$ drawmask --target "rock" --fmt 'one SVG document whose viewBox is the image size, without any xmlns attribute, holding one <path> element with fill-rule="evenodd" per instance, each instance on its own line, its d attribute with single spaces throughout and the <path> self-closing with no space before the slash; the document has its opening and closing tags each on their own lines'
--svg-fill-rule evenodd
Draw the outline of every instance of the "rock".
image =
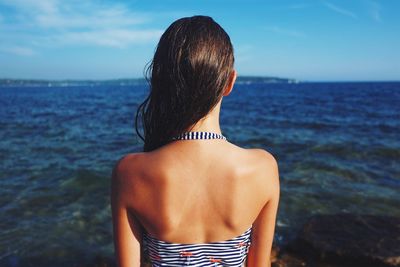
<svg viewBox="0 0 400 267">
<path fill-rule="evenodd" d="M 272 262 L 272 267 L 295 267 L 308 266 L 304 260 L 291 254 L 285 253 L 281 254 L 283 255 L 279 255 L 279 258 Z"/>
<path fill-rule="evenodd" d="M 323 215 L 315 215 L 304 225 L 300 233 L 296 239 L 288 245 L 288 251 L 293 252 L 306 258 L 315 258 L 329 262 L 339 263 L 344 266 L 396 266 L 400 266 L 400 218 L 385 216 L 361 215 L 345 214 Z"/>
<path fill-rule="evenodd" d="M 279 246 L 278 248 L 274 243 L 271 251 L 271 253 L 270 258 L 272 263 L 278 260 L 278 257 L 280 250 Z"/>
<path fill-rule="evenodd" d="M 100 256 L 96 256 L 91 264 L 88 265 L 88 267 L 116 267 L 116 264 L 114 260 L 113 259 Z"/>
<path fill-rule="evenodd" d="M 70 265 L 68 266 L 75 267 L 117 267 L 115 260 L 113 258 L 105 257 L 101 255 L 98 255 L 94 257 L 94 258 L 87 262 L 86 263 L 84 259 L 81 259 L 82 262 L 78 262 L 80 261 L 77 259 L 75 264 Z M 67 265 L 64 263 L 59 265 L 64 266 Z M 48 264 L 46 265 L 43 266 L 53 266 Z"/>
</svg>

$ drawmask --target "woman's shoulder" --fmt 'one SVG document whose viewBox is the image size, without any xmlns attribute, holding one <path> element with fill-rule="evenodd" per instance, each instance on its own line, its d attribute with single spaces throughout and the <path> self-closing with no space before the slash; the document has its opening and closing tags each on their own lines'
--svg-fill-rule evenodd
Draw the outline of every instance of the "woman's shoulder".
<svg viewBox="0 0 400 267">
<path fill-rule="evenodd" d="M 264 149 L 260 148 L 248 148 L 246 149 L 245 149 L 254 159 L 259 161 L 262 163 L 270 165 L 276 165 L 277 163 L 277 162 L 274 156 L 268 151 Z"/>
<path fill-rule="evenodd" d="M 259 180 L 260 188 L 263 188 L 268 200 L 274 198 L 279 197 L 280 186 L 279 175 L 278 165 L 277 161 L 273 155 L 269 152 L 263 149 L 252 149 L 251 153 L 258 159 L 259 167 L 258 165 L 259 173 Z"/>
<path fill-rule="evenodd" d="M 115 164 L 113 170 L 113 177 L 118 177 L 122 179 L 130 174 L 137 172 L 140 166 L 141 166 L 140 162 L 142 159 L 144 155 L 144 153 L 130 153 L 121 157 Z"/>
<path fill-rule="evenodd" d="M 113 193 L 121 199 L 127 206 L 133 210 L 136 210 L 141 207 L 147 207 L 149 200 L 146 196 L 150 195 L 153 190 L 152 188 L 157 188 L 154 180 L 148 177 L 152 177 L 149 173 L 150 168 L 146 167 L 146 165 L 150 164 L 147 159 L 147 153 L 131 153 L 126 155 L 125 155 L 118 160 L 113 168 L 111 185 Z"/>
<path fill-rule="evenodd" d="M 260 165 L 259 168 L 260 166 L 261 171 L 265 173 L 267 176 L 271 177 L 275 177 L 278 173 L 278 165 L 277 161 L 273 155 L 269 152 L 267 150 L 261 149 L 257 148 L 259 149 L 251 149 L 250 153 L 253 155 Z"/>
<path fill-rule="evenodd" d="M 253 181 L 257 188 L 262 189 L 266 189 L 266 193 L 269 195 L 275 191 L 279 190 L 279 176 L 278 163 L 275 157 L 268 151 L 264 149 L 260 148 L 240 148 L 243 160 L 241 161 L 243 166 L 250 172 L 247 172 L 251 174 L 246 176 Z"/>
<path fill-rule="evenodd" d="M 136 153 L 130 153 L 123 156 L 117 161 L 113 169 L 113 181 L 122 185 L 127 186 L 134 188 L 140 187 L 142 190 L 144 186 L 145 187 L 153 186 L 154 183 L 160 182 L 161 175 L 163 170 L 161 166 L 161 162 L 160 157 L 157 157 L 156 153 L 150 152 L 138 152 Z"/>
<path fill-rule="evenodd" d="M 232 144 L 232 145 L 236 151 L 237 150 L 239 154 L 241 154 L 242 157 L 251 162 L 255 165 L 261 168 L 261 169 L 276 170 L 278 166 L 277 160 L 275 158 L 270 152 L 264 149 L 260 148 L 245 148 Z"/>
<path fill-rule="evenodd" d="M 121 157 L 115 164 L 113 168 L 112 175 L 112 186 L 121 190 L 125 188 L 132 188 L 131 186 L 135 183 L 137 183 L 138 179 L 143 176 L 142 174 L 143 170 L 142 169 L 145 153 L 130 153 Z"/>
</svg>

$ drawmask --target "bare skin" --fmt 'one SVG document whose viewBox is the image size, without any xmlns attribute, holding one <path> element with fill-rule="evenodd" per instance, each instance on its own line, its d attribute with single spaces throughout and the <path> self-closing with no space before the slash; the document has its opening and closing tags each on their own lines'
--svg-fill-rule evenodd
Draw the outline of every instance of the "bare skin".
<svg viewBox="0 0 400 267">
<path fill-rule="evenodd" d="M 151 152 L 129 154 L 122 158 L 114 168 L 112 182 L 112 209 L 115 245 L 117 261 L 120 267 L 140 266 L 141 258 L 141 238 L 144 230 L 158 239 L 175 243 L 203 243 L 226 240 L 238 236 L 253 225 L 251 244 L 247 260 L 247 266 L 255 267 L 262 266 L 270 266 L 270 257 L 279 198 L 279 177 L 277 162 L 270 153 L 261 149 L 244 149 L 223 140 L 214 139 L 210 140 L 185 140 L 175 141 Z M 206 131 L 220 133 L 219 116 L 221 100 L 209 114 L 195 125 L 192 131 Z M 236 71 L 233 71 L 229 83 L 224 92 L 224 97 L 230 93 L 236 78 Z"/>
</svg>

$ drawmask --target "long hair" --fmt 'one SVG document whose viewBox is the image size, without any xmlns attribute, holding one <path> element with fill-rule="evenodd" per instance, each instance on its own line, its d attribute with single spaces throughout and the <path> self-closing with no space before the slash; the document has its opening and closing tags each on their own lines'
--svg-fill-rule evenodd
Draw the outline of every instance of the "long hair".
<svg viewBox="0 0 400 267">
<path fill-rule="evenodd" d="M 172 138 L 186 131 L 190 131 L 196 122 L 205 116 L 214 108 L 221 98 L 224 90 L 227 85 L 234 63 L 233 47 L 228 35 L 221 26 L 208 16 L 193 16 L 179 19 L 172 23 L 162 35 L 157 46 L 153 59 L 145 71 L 145 76 L 150 88 L 150 92 L 146 99 L 138 107 L 135 118 L 135 128 L 138 135 L 144 142 L 143 151 L 152 151 L 170 142 Z M 140 132 L 139 122 L 143 128 L 143 136 Z"/>
</svg>

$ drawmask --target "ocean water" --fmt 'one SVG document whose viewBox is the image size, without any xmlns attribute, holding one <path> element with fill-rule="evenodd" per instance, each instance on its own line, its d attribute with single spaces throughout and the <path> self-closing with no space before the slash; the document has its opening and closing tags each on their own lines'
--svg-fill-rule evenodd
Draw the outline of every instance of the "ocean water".
<svg viewBox="0 0 400 267">
<path fill-rule="evenodd" d="M 126 86 L 100 84 L 95 86 L 49 87 L 4 87 L 0 89 L 0 266 L 72 266 L 88 262 L 98 255 L 113 257 L 112 228 L 109 201 L 109 190 L 111 170 L 116 160 L 126 153 L 139 151 L 142 145 L 134 130 L 134 116 L 137 105 L 143 100 L 147 92 L 146 84 Z M 232 94 L 223 100 L 221 115 L 221 129 L 230 142 L 246 147 L 261 147 L 271 152 L 278 159 L 281 181 L 281 196 L 276 233 L 276 243 L 283 244 L 292 238 L 303 224 L 312 214 L 346 212 L 362 214 L 380 214 L 400 216 L 400 104 L 400 83 L 323 83 L 271 84 L 261 83 L 237 83 Z"/>
</svg>

